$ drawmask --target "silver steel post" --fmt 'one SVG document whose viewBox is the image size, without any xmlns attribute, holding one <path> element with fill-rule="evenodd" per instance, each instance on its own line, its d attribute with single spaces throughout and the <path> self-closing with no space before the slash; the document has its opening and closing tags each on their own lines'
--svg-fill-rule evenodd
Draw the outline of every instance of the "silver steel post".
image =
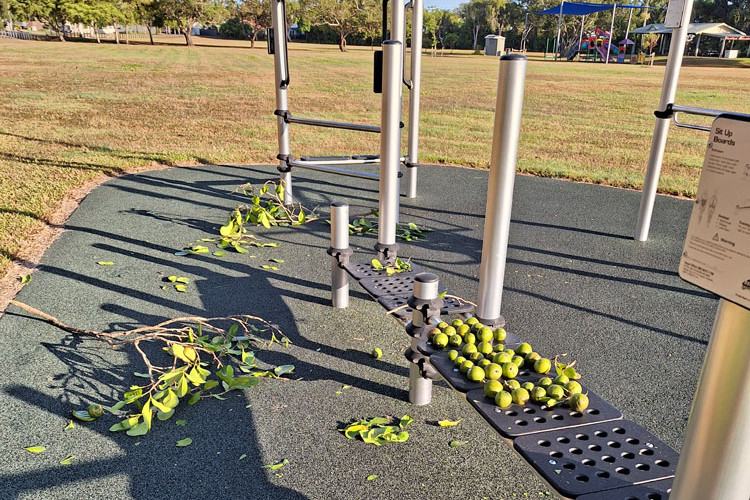
<svg viewBox="0 0 750 500">
<path fill-rule="evenodd" d="M 562 18 L 565 0 L 561 0 L 560 9 L 558 19 L 558 27 L 557 36 L 555 44 L 555 56 L 554 60 L 557 61 L 558 59 L 558 54 L 560 51 L 559 45 L 560 43 L 561 32 Z"/>
<path fill-rule="evenodd" d="M 399 194 L 399 173 L 401 140 L 400 131 L 401 101 L 400 96 L 402 77 L 400 70 L 401 54 L 401 42 L 394 40 L 383 41 L 383 89 L 381 101 L 381 127 L 379 197 L 378 244 L 382 247 L 396 245 L 396 227 L 398 216 Z M 380 259 L 391 260 L 395 259 L 395 254 L 389 258 L 384 255 L 380 255 Z M 393 3 L 399 3 L 401 0 L 397 0 Z"/>
<path fill-rule="evenodd" d="M 274 61 L 275 73 L 276 109 L 282 111 L 288 111 L 287 88 L 289 82 L 286 33 L 286 24 L 284 0 L 272 0 L 272 24 L 274 31 Z M 282 116 L 277 116 L 278 149 L 280 157 L 288 158 L 290 154 L 290 143 L 288 125 Z M 279 159 L 279 166 L 281 170 L 280 181 L 284 188 L 284 196 L 283 203 L 290 206 L 293 202 L 291 171 L 285 159 Z"/>
<path fill-rule="evenodd" d="M 608 64 L 609 60 L 611 56 L 611 51 L 613 35 L 615 14 L 616 10 L 616 2 L 613 5 L 613 11 L 611 19 L 611 24 L 610 31 L 607 48 L 607 56 L 605 60 L 605 65 Z"/>
<path fill-rule="evenodd" d="M 331 286 L 332 300 L 332 304 L 334 308 L 346 308 L 349 304 L 349 279 L 347 271 L 342 266 L 343 262 L 342 257 L 347 260 L 350 252 L 349 239 L 349 205 L 345 202 L 338 201 L 331 204 L 331 247 L 329 251 L 331 254 L 332 288 Z"/>
<path fill-rule="evenodd" d="M 409 108 L 406 179 L 407 183 L 406 194 L 407 198 L 415 198 L 417 194 L 417 178 L 420 106 L 421 72 L 423 13 L 423 0 L 412 0 L 412 24 L 411 47 L 411 87 L 409 95 Z"/>
<path fill-rule="evenodd" d="M 505 55 L 500 58 L 500 63 L 488 189 L 478 293 L 477 316 L 482 323 L 492 325 L 502 322 L 501 315 L 501 304 L 510 224 L 513 193 L 526 70 L 527 57 L 520 55 Z"/>
<path fill-rule="evenodd" d="M 419 365 L 413 362 L 410 365 L 409 392 L 409 400 L 412 404 L 419 405 L 426 405 L 431 402 L 432 392 L 432 380 L 423 376 Z M 415 277 L 413 285 L 413 295 L 415 299 L 428 301 L 437 299 L 439 291 L 439 279 L 435 274 L 429 273 L 420 273 Z M 415 311 L 412 315 L 412 324 L 416 328 L 426 327 L 429 323 L 425 323 L 425 319 L 421 313 Z M 412 338 L 411 347 L 412 352 L 418 352 L 418 338 Z"/>
<path fill-rule="evenodd" d="M 400 63 L 398 72 L 400 82 L 403 77 L 403 72 L 404 68 L 403 63 L 403 52 L 405 44 L 405 6 L 403 0 L 391 0 L 391 25 L 390 40 L 399 42 L 402 44 L 400 48 L 402 52 L 400 59 Z M 399 95 L 401 95 L 402 88 L 399 85 Z"/>
<path fill-rule="evenodd" d="M 656 118 L 647 169 L 645 176 L 641 200 L 634 238 L 639 241 L 647 241 L 658 184 L 669 128 L 670 118 Z M 679 73 L 683 57 L 693 5 L 693 0 L 684 0 L 684 8 L 680 27 L 673 29 L 668 58 L 665 70 L 661 95 L 659 105 L 659 110 L 664 111 L 668 105 L 674 102 L 679 77 Z"/>
<path fill-rule="evenodd" d="M 750 372 L 747 368 L 750 361 L 750 310 L 721 298 L 689 419 L 686 438 L 681 453 L 670 497 L 671 500 L 747 500 L 750 496 L 750 398 Z"/>
</svg>

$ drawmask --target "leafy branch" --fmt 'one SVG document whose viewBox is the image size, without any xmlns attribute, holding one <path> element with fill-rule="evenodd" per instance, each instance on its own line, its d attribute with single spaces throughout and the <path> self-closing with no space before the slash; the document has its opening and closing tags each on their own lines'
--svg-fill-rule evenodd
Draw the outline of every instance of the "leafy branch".
<svg viewBox="0 0 750 500">
<path fill-rule="evenodd" d="M 275 343 L 288 346 L 291 342 L 278 328 L 262 318 L 250 315 L 239 315 L 211 318 L 195 316 L 173 318 L 154 325 L 116 332 L 106 332 L 82 329 L 67 325 L 56 318 L 21 302 L 11 299 L 10 303 L 56 327 L 73 334 L 95 338 L 117 348 L 132 345 L 140 356 L 147 369 L 147 374 L 135 374 L 149 380 L 145 385 L 133 385 L 123 395 L 123 399 L 109 409 L 114 413 L 128 406 L 132 409 L 130 416 L 111 427 L 111 431 L 125 431 L 130 436 L 144 435 L 151 429 L 154 413 L 158 420 L 169 420 L 182 400 L 192 405 L 205 398 L 225 399 L 224 395 L 233 390 L 250 388 L 256 385 L 261 377 L 279 378 L 293 371 L 294 365 L 281 365 L 271 371 L 258 369 L 252 347 L 268 348 Z M 165 365 L 155 365 L 141 346 L 142 342 L 157 342 L 168 355 L 170 362 Z M 232 324 L 226 330 L 217 325 L 228 322 Z"/>
<path fill-rule="evenodd" d="M 259 189 L 247 183 L 239 188 L 245 195 L 250 197 L 251 204 L 241 206 L 236 209 L 229 224 L 228 233 L 237 233 L 231 225 L 241 228 L 243 224 L 248 223 L 255 225 L 263 225 L 267 230 L 272 226 L 294 226 L 303 225 L 319 218 L 314 209 L 310 210 L 299 203 L 288 206 L 284 205 L 284 186 L 283 182 L 278 183 L 268 180 Z M 240 216 L 239 220 L 234 216 L 237 212 Z"/>
</svg>

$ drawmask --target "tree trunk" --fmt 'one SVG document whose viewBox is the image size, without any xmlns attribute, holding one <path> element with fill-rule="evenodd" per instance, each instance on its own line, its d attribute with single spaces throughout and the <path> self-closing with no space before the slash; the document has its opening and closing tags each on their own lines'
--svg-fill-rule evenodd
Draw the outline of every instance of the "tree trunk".
<svg viewBox="0 0 750 500">
<path fill-rule="evenodd" d="M 251 39 L 251 49 L 254 48 L 255 43 L 257 38 L 258 30 L 256 29 L 253 30 L 253 35 Z"/>
<path fill-rule="evenodd" d="M 345 35 L 340 33 L 340 35 L 339 48 L 341 52 L 346 52 L 346 37 Z"/>
<path fill-rule="evenodd" d="M 477 49 L 477 44 L 478 34 L 480 26 L 478 25 L 473 28 L 473 50 L 476 51 Z"/>
<path fill-rule="evenodd" d="M 129 25 L 126 25 L 125 27 L 126 45 L 129 45 Z"/>
<path fill-rule="evenodd" d="M 119 33 L 117 26 L 117 23 L 115 22 L 113 22 L 114 28 L 115 40 L 116 44 L 120 44 Z"/>
<path fill-rule="evenodd" d="M 153 45 L 154 45 L 154 43 L 152 31 L 152 27 L 148 24 L 146 24 L 147 29 L 150 40 L 150 44 Z"/>
<path fill-rule="evenodd" d="M 189 27 L 187 28 L 182 28 L 182 34 L 184 35 L 186 42 L 186 46 L 190 47 L 194 46 L 191 34 L 190 33 L 190 29 Z"/>
<path fill-rule="evenodd" d="M 100 44 L 102 44 L 101 43 L 98 26 L 93 26 L 92 28 L 94 31 L 96 38 L 97 43 Z"/>
</svg>

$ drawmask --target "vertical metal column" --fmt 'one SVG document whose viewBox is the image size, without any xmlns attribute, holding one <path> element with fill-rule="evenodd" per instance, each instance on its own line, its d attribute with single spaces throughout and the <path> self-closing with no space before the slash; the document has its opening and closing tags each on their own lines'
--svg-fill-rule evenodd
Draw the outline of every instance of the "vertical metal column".
<svg viewBox="0 0 750 500">
<path fill-rule="evenodd" d="M 611 50 L 614 28 L 614 24 L 616 8 L 616 1 L 613 5 L 613 11 L 611 19 L 611 24 L 610 31 L 607 48 L 607 56 L 605 60 L 605 65 L 608 64 L 609 60 L 611 56 Z"/>
<path fill-rule="evenodd" d="M 670 118 L 656 118 L 647 170 L 645 176 L 641 200 L 634 238 L 639 241 L 647 241 L 658 184 L 669 128 Z M 684 9 L 680 28 L 673 29 L 668 58 L 664 75 L 663 84 L 659 105 L 659 111 L 664 111 L 668 104 L 674 103 L 680 69 L 683 57 L 693 5 L 693 0 L 684 0 Z"/>
<path fill-rule="evenodd" d="M 686 439 L 682 449 L 670 500 L 747 500 L 750 496 L 750 373 L 747 368 L 750 361 L 750 311 L 721 298 L 688 423 Z"/>
<path fill-rule="evenodd" d="M 401 63 L 402 43 L 395 40 L 383 41 L 383 89 L 381 101 L 381 128 L 379 198 L 378 241 L 376 248 L 379 253 L 379 259 L 391 263 L 396 257 L 396 251 L 388 252 L 389 248 L 397 249 L 396 240 L 396 226 L 398 218 L 399 202 L 399 174 L 401 141 L 400 128 L 401 104 L 400 94 L 402 83 Z M 396 0 L 393 4 L 398 4 L 401 0 Z"/>
<path fill-rule="evenodd" d="M 406 193 L 407 198 L 415 198 L 417 194 L 417 179 L 418 155 L 420 100 L 423 17 L 423 0 L 412 0 L 412 24 L 411 47 L 411 85 L 409 103 L 408 138 L 407 142 L 406 175 L 407 184 Z"/>
<path fill-rule="evenodd" d="M 409 390 L 409 400 L 412 404 L 419 405 L 426 405 L 431 402 L 432 390 L 432 379 L 423 376 L 421 367 L 413 361 L 410 365 Z M 420 273 L 415 277 L 413 285 L 413 295 L 414 299 L 424 301 L 432 301 L 438 299 L 439 287 L 439 279 L 435 274 L 429 273 Z M 415 310 L 412 316 L 412 323 L 415 328 L 422 328 L 428 325 L 420 311 Z M 411 345 L 411 349 L 413 353 L 417 353 L 419 338 L 412 338 Z"/>
<path fill-rule="evenodd" d="M 349 304 L 349 279 L 348 272 L 341 266 L 347 261 L 351 252 L 349 242 L 349 205 L 345 202 L 338 201 L 331 204 L 331 247 L 329 251 L 331 258 L 332 285 L 331 289 L 332 297 L 332 304 L 334 308 L 346 308 Z"/>
<path fill-rule="evenodd" d="M 276 93 L 276 110 L 288 111 L 287 90 L 289 82 L 286 33 L 286 24 L 284 0 L 272 0 L 272 25 L 274 32 L 274 57 L 275 79 L 274 85 Z M 286 159 L 290 157 L 290 143 L 288 125 L 282 116 L 277 116 L 277 130 L 279 158 L 280 181 L 284 188 L 284 204 L 289 205 L 293 204 L 292 181 L 291 171 Z"/>
<path fill-rule="evenodd" d="M 403 0 L 391 0 L 391 24 L 390 41 L 397 41 L 401 43 L 400 50 L 402 50 L 401 61 L 398 72 L 400 81 L 403 75 L 403 52 L 405 44 L 405 6 Z M 401 87 L 399 87 L 399 96 L 401 93 Z"/>
<path fill-rule="evenodd" d="M 557 36 L 555 44 L 555 55 L 554 60 L 557 61 L 558 59 L 558 54 L 560 51 L 560 46 L 559 48 L 561 33 L 562 18 L 565 0 L 561 0 L 558 22 L 558 27 Z M 546 50 L 545 53 L 546 56 Z"/>
<path fill-rule="evenodd" d="M 500 63 L 488 189 L 479 283 L 477 310 L 477 317 L 483 324 L 492 325 L 502 323 L 501 304 L 510 224 L 513 193 L 525 80 L 527 58 L 522 55 L 505 55 L 500 58 Z"/>
</svg>

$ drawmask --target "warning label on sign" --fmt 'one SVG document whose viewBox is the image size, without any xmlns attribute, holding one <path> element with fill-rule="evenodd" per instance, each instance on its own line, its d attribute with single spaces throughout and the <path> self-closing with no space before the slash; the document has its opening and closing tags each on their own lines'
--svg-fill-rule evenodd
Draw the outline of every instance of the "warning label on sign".
<svg viewBox="0 0 750 500">
<path fill-rule="evenodd" d="M 683 279 L 750 309 L 750 122 L 720 116 L 713 123 L 697 193 L 684 246 L 679 272 Z"/>
</svg>

